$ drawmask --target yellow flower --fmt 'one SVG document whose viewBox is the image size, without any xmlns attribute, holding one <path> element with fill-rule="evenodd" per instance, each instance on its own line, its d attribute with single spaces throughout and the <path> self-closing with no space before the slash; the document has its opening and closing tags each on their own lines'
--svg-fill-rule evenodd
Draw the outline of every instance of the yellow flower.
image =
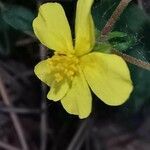
<svg viewBox="0 0 150 150">
<path fill-rule="evenodd" d="M 86 118 L 90 114 L 92 106 L 92 98 L 91 94 L 90 89 L 105 103 L 109 105 L 115 106 L 120 105 L 125 102 L 128 98 L 133 88 L 128 68 L 124 60 L 120 57 L 116 55 L 112 54 L 107 54 L 96 52 L 92 52 L 93 47 L 95 44 L 94 26 L 93 21 L 91 14 L 91 7 L 94 0 L 78 0 L 77 5 L 75 25 L 75 43 L 73 44 L 70 28 L 64 11 L 61 5 L 57 3 L 47 3 L 40 6 L 38 17 L 34 19 L 33 24 L 34 31 L 40 42 L 49 48 L 55 50 L 54 55 L 46 60 L 42 61 L 36 65 L 35 69 L 35 73 L 38 77 L 41 80 L 51 87 L 51 88 L 47 96 L 47 98 L 51 100 L 56 101 L 60 100 L 65 110 L 70 114 L 79 115 L 80 118 Z"/>
</svg>

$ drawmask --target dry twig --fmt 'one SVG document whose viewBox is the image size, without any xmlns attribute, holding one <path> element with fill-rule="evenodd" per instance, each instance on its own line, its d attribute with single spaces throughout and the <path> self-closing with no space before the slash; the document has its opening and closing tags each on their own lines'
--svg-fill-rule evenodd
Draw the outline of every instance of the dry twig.
<svg viewBox="0 0 150 150">
<path fill-rule="evenodd" d="M 6 150 L 22 150 L 20 149 L 6 143 L 0 141 L 0 147 Z"/>
<path fill-rule="evenodd" d="M 41 84 L 41 91 L 42 95 L 41 98 L 42 96 L 41 101 L 41 109 L 43 110 L 41 114 L 41 145 L 40 150 L 46 150 L 47 136 L 47 123 L 46 108 L 46 101 L 45 103 L 46 97 L 46 86 L 43 84 Z M 46 55 L 46 48 L 42 45 L 40 43 L 40 57 L 42 61 L 45 57 Z"/>
<path fill-rule="evenodd" d="M 21 108 L 7 107 L 0 107 L 0 112 L 8 113 L 13 112 L 19 114 L 40 114 L 41 112 L 41 110 L 39 109 L 33 109 L 25 108 Z"/>
<path fill-rule="evenodd" d="M 79 150 L 81 147 L 83 143 L 84 142 L 87 135 L 88 130 L 89 126 L 87 125 L 89 125 L 89 121 L 92 121 L 89 119 L 87 119 L 83 121 L 80 126 L 74 137 L 70 143 L 67 149 L 68 150 Z"/>
<path fill-rule="evenodd" d="M 28 150 L 28 146 L 26 141 L 24 133 L 21 125 L 19 119 L 15 113 L 10 111 L 9 113 L 15 128 L 19 139 L 23 150 Z M 1 78 L 0 76 L 0 93 L 2 97 L 3 101 L 6 106 L 11 107 L 12 105 L 10 101 L 9 97 L 6 91 L 5 87 Z"/>
</svg>

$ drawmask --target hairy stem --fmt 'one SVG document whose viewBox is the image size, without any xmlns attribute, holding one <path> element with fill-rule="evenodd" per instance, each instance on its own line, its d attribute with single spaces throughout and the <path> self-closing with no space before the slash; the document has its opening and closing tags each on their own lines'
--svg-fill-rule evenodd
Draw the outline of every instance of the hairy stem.
<svg viewBox="0 0 150 150">
<path fill-rule="evenodd" d="M 132 0 L 121 0 L 115 11 L 114 11 L 112 15 L 104 27 L 101 32 L 101 37 L 107 36 L 109 32 L 111 32 L 113 28 L 114 25 L 124 10 Z"/>
<path fill-rule="evenodd" d="M 139 67 L 147 70 L 150 71 L 150 63 L 142 61 L 143 60 L 138 59 L 123 53 L 119 52 L 115 50 L 112 51 L 112 52 L 117 55 L 120 56 L 126 61 Z"/>
</svg>

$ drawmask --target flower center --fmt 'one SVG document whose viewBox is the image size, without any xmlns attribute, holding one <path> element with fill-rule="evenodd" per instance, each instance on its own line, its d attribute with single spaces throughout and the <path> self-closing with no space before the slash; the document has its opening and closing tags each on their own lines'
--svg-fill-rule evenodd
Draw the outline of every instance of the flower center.
<svg viewBox="0 0 150 150">
<path fill-rule="evenodd" d="M 77 66 L 79 61 L 77 57 L 73 55 L 60 54 L 55 52 L 54 56 L 51 58 L 49 62 L 52 69 L 52 74 L 54 77 L 54 79 L 57 83 L 63 80 L 63 79 L 67 79 L 72 80 L 74 76 L 75 76 L 78 71 Z"/>
</svg>

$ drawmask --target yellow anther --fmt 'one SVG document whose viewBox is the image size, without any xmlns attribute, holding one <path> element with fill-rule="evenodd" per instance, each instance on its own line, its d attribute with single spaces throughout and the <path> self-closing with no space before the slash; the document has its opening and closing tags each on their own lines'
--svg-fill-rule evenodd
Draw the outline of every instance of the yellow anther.
<svg viewBox="0 0 150 150">
<path fill-rule="evenodd" d="M 71 75 L 70 80 L 73 80 L 74 76 L 72 76 Z"/>
<path fill-rule="evenodd" d="M 74 64 L 70 66 L 71 69 L 75 71 L 77 70 L 77 68 Z"/>
<path fill-rule="evenodd" d="M 54 76 L 54 80 L 55 78 L 56 82 L 59 82 L 66 78 L 70 80 L 72 80 L 75 75 L 76 74 L 78 69 L 77 68 L 78 62 L 79 62 L 77 57 L 73 56 L 75 55 L 69 55 L 71 54 L 68 55 L 56 53 L 55 54 L 50 60 L 51 67 L 53 68 Z"/>
<path fill-rule="evenodd" d="M 59 82 L 63 80 L 63 75 L 62 77 L 60 73 L 56 73 L 55 76 L 54 74 L 56 82 Z"/>
<path fill-rule="evenodd" d="M 66 74 L 68 73 L 68 69 L 66 67 L 64 70 L 65 75 Z"/>
<path fill-rule="evenodd" d="M 68 77 L 69 76 L 73 76 L 74 75 L 74 71 L 70 70 L 67 72 Z"/>
</svg>

